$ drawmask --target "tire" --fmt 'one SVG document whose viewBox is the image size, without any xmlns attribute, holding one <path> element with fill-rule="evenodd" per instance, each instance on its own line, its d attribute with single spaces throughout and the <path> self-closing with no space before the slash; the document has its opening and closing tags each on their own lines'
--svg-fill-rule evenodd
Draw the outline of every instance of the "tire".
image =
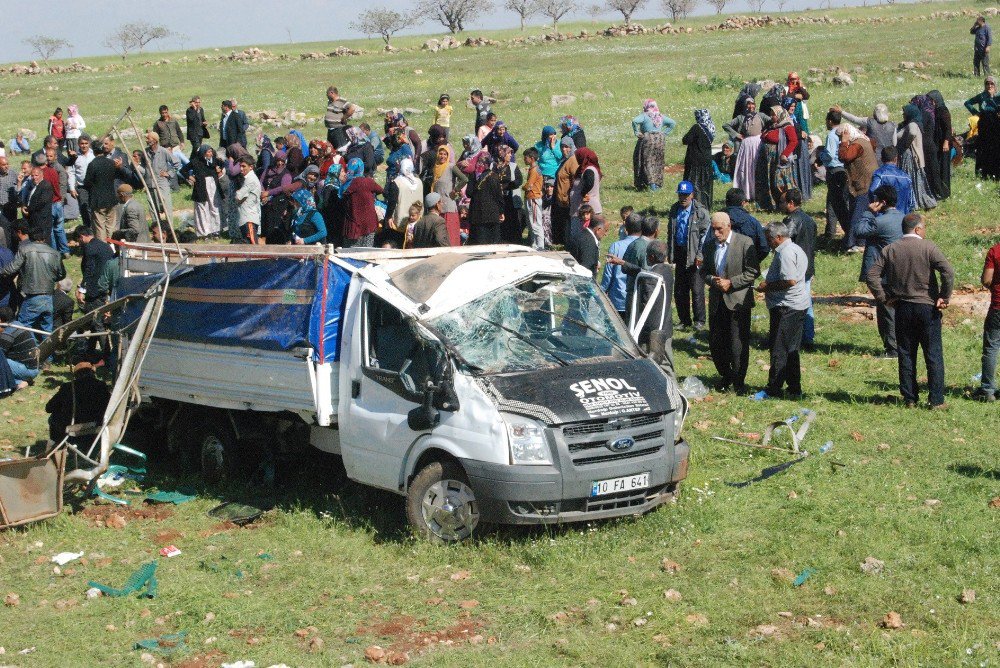
<svg viewBox="0 0 1000 668">
<path fill-rule="evenodd" d="M 466 540 L 483 528 L 475 495 L 461 466 L 454 462 L 431 462 L 420 470 L 409 487 L 406 499 L 406 512 L 408 521 L 416 533 L 433 541 L 443 543 L 457 543 Z"/>
<path fill-rule="evenodd" d="M 194 448 L 194 453 L 200 469 L 202 477 L 209 484 L 218 483 L 224 479 L 233 477 L 237 457 L 235 441 L 228 424 L 216 424 L 212 421 L 206 419 L 195 425 L 190 433 Z"/>
</svg>

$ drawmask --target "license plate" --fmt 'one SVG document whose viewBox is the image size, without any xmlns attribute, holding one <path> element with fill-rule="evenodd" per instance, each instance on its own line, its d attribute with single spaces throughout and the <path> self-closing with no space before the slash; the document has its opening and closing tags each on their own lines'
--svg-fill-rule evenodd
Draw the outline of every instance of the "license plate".
<svg viewBox="0 0 1000 668">
<path fill-rule="evenodd" d="M 621 492 L 642 489 L 649 487 L 649 472 L 646 472 L 638 474 L 617 478 L 598 481 L 593 482 L 590 496 L 594 497 Z"/>
</svg>

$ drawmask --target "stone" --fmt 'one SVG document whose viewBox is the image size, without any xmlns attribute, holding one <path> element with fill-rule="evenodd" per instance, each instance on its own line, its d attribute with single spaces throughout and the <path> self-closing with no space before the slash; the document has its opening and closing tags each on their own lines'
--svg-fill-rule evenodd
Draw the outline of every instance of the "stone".
<svg viewBox="0 0 1000 668">
<path fill-rule="evenodd" d="M 853 78 L 846 72 L 842 70 L 838 70 L 837 75 L 836 73 L 832 79 L 832 84 L 839 86 L 853 86 L 854 82 Z"/>
<path fill-rule="evenodd" d="M 576 96 L 569 94 L 563 95 L 552 95 L 550 102 L 553 108 L 572 105 L 576 102 Z"/>
</svg>

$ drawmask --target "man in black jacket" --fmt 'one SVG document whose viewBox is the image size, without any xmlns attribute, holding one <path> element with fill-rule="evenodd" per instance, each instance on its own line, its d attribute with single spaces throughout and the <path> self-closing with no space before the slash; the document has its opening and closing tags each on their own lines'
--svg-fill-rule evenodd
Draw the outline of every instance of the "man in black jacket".
<svg viewBox="0 0 1000 668">
<path fill-rule="evenodd" d="M 104 240 L 109 239 L 117 227 L 116 209 L 118 202 L 116 191 L 116 178 L 124 174 L 122 167 L 124 163 L 123 159 L 117 156 L 111 157 L 107 154 L 109 147 L 105 144 L 104 153 L 97 155 L 88 166 L 84 181 L 84 187 L 88 192 L 91 215 L 94 225 L 93 229 L 97 238 Z M 110 150 L 115 150 L 112 143 Z"/>
<path fill-rule="evenodd" d="M 35 165 L 31 170 L 31 176 L 32 186 L 28 193 L 23 212 L 28 222 L 28 233 L 31 238 L 50 240 L 53 227 L 53 208 L 54 190 L 50 182 L 44 179 L 43 167 Z"/>
<path fill-rule="evenodd" d="M 108 300 L 108 294 L 106 289 L 102 287 L 100 280 L 104 272 L 106 264 L 115 258 L 114 250 L 108 243 L 95 237 L 92 229 L 84 226 L 76 229 L 76 236 L 83 250 L 82 269 L 82 281 L 77 292 L 77 299 L 81 306 L 84 313 L 88 313 L 106 304 Z M 87 350 L 93 352 L 97 346 L 97 338 L 91 338 L 88 342 Z M 95 319 L 93 331 L 98 333 L 104 331 L 103 323 Z M 104 351 L 108 352 L 109 348 L 104 341 Z"/>
<path fill-rule="evenodd" d="M 607 224 L 603 217 L 595 217 L 588 227 L 571 239 L 566 248 L 578 263 L 590 271 L 592 275 L 596 280 L 598 270 L 600 246 L 601 239 L 606 235 Z"/>
<path fill-rule="evenodd" d="M 206 121 L 204 111 L 201 106 L 201 98 L 195 95 L 190 101 L 190 105 L 186 112 L 186 137 L 191 143 L 192 147 L 191 158 L 193 159 L 202 143 L 209 135 Z"/>
<path fill-rule="evenodd" d="M 242 144 L 245 149 L 246 140 L 244 133 L 241 140 L 241 129 L 240 116 L 237 112 L 231 100 L 224 100 L 221 105 L 221 109 L 222 117 L 219 124 L 220 138 L 220 146 L 226 148 L 234 144 L 238 143 Z"/>
<path fill-rule="evenodd" d="M 818 231 L 816 221 L 802 209 L 802 196 L 798 189 L 792 188 L 782 194 L 780 206 L 788 214 L 782 222 L 788 226 L 790 239 L 804 251 L 808 260 L 808 266 L 806 274 L 806 286 L 810 296 L 810 305 L 807 311 L 803 327 L 802 345 L 804 349 L 809 350 L 814 346 L 815 326 L 814 309 L 812 303 L 811 281 L 815 273 L 815 256 Z"/>
<path fill-rule="evenodd" d="M 17 389 L 22 389 L 39 375 L 38 344 L 34 336 L 26 330 L 20 328 L 4 326 L 14 321 L 13 310 L 8 307 L 0 307 L 0 348 L 7 365 L 18 383 Z"/>
<path fill-rule="evenodd" d="M 703 249 L 705 282 L 709 288 L 709 312 L 710 344 L 712 359 L 721 378 L 715 389 L 721 393 L 732 386 L 737 394 L 747 394 L 745 381 L 748 368 L 751 325 L 751 310 L 754 306 L 753 285 L 760 272 L 758 257 L 754 242 L 748 237 L 734 231 L 728 213 L 718 212 L 711 217 L 711 231 Z"/>
<path fill-rule="evenodd" d="M 80 362 L 73 367 L 74 378 L 63 383 L 46 405 L 46 410 L 49 414 L 49 438 L 57 443 L 66 437 L 66 428 L 72 424 L 83 424 L 102 421 L 110 399 L 110 393 L 106 384 L 96 376 L 94 366 L 89 362 Z"/>
</svg>

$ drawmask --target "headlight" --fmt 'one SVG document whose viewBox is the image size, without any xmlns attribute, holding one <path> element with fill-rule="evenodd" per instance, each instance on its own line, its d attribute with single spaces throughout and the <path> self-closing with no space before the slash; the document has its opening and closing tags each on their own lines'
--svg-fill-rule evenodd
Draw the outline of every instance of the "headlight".
<svg viewBox="0 0 1000 668">
<path fill-rule="evenodd" d="M 543 427 L 533 423 L 521 421 L 507 423 L 512 464 L 552 464 L 549 446 L 546 441 Z"/>
</svg>

